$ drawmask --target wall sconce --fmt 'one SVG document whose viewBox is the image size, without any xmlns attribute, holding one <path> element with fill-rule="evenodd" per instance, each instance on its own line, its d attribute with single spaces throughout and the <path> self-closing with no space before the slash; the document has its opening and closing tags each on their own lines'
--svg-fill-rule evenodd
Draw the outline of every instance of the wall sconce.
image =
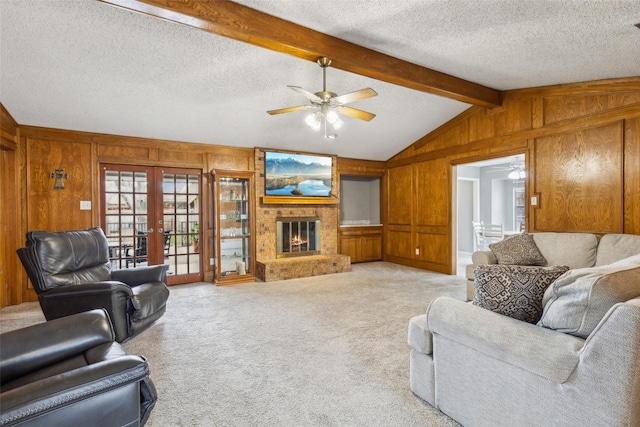
<svg viewBox="0 0 640 427">
<path fill-rule="evenodd" d="M 64 169 L 56 169 L 54 173 L 50 173 L 50 178 L 55 179 L 54 188 L 54 189 L 59 190 L 61 190 L 66 189 L 62 180 L 64 179 L 68 179 L 68 175 L 67 173 L 63 173 Z"/>
</svg>

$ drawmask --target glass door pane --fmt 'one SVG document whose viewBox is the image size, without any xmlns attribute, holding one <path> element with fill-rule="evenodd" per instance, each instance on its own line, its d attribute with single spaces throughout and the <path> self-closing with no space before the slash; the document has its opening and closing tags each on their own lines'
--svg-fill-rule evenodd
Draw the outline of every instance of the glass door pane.
<svg viewBox="0 0 640 427">
<path fill-rule="evenodd" d="M 184 283 L 202 280 L 200 248 L 200 174 L 199 170 L 122 165 L 103 165 L 102 170 L 101 188 L 103 200 L 102 226 L 109 241 L 110 261 L 113 269 L 132 268 L 140 266 L 164 264 L 169 266 L 167 280 L 168 284 Z"/>
<path fill-rule="evenodd" d="M 103 220 L 105 233 L 109 242 L 110 260 L 113 269 L 130 268 L 140 265 L 148 265 L 148 244 L 147 240 L 148 226 L 148 173 L 144 170 L 130 170 L 139 168 L 134 167 L 129 170 L 112 170 L 104 169 L 103 186 L 104 213 Z"/>
<path fill-rule="evenodd" d="M 192 278 L 192 280 L 200 280 L 201 274 L 200 237 L 200 175 L 195 171 L 189 171 L 165 168 L 161 171 L 162 193 L 162 210 L 161 214 L 165 237 L 163 254 L 164 264 L 169 266 L 170 274 Z"/>
</svg>

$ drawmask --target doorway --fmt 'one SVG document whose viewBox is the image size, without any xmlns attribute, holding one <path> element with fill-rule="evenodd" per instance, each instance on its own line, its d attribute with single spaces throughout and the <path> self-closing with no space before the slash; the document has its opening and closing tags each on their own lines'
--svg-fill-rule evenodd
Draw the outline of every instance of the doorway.
<svg viewBox="0 0 640 427">
<path fill-rule="evenodd" d="M 454 169 L 455 180 L 454 199 L 455 207 L 452 211 L 456 214 L 453 240 L 456 244 L 454 252 L 456 258 L 454 263 L 456 275 L 465 277 L 465 267 L 471 263 L 471 254 L 477 250 L 472 222 L 483 222 L 487 224 L 502 224 L 504 232 L 511 234 L 525 231 L 525 183 L 526 179 L 525 158 L 524 153 L 511 156 L 456 165 Z"/>
<path fill-rule="evenodd" d="M 101 168 L 101 196 L 102 202 L 101 225 L 108 239 L 111 265 L 113 269 L 125 269 L 140 266 L 164 264 L 168 266 L 167 284 L 187 283 L 202 280 L 201 257 L 200 253 L 201 193 L 200 170 L 126 165 L 103 164 Z"/>
</svg>

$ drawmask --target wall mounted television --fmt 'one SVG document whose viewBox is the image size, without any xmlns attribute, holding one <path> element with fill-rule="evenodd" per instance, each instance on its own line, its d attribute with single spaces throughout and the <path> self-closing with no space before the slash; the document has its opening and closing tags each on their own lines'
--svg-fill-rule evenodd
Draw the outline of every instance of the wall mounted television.
<svg viewBox="0 0 640 427">
<path fill-rule="evenodd" d="M 332 157 L 318 155 L 270 151 L 265 151 L 265 196 L 317 197 L 331 197 L 332 183 Z"/>
</svg>

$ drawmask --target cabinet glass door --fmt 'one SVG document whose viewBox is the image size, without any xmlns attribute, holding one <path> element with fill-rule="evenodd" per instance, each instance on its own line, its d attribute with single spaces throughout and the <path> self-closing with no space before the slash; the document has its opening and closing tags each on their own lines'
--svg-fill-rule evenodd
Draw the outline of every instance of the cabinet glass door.
<svg viewBox="0 0 640 427">
<path fill-rule="evenodd" d="M 253 276 L 253 270 L 251 230 L 251 215 L 250 178 L 218 176 L 218 207 L 217 218 L 219 226 L 218 230 L 219 246 L 217 277 L 219 281 L 241 279 L 241 276 Z"/>
</svg>

